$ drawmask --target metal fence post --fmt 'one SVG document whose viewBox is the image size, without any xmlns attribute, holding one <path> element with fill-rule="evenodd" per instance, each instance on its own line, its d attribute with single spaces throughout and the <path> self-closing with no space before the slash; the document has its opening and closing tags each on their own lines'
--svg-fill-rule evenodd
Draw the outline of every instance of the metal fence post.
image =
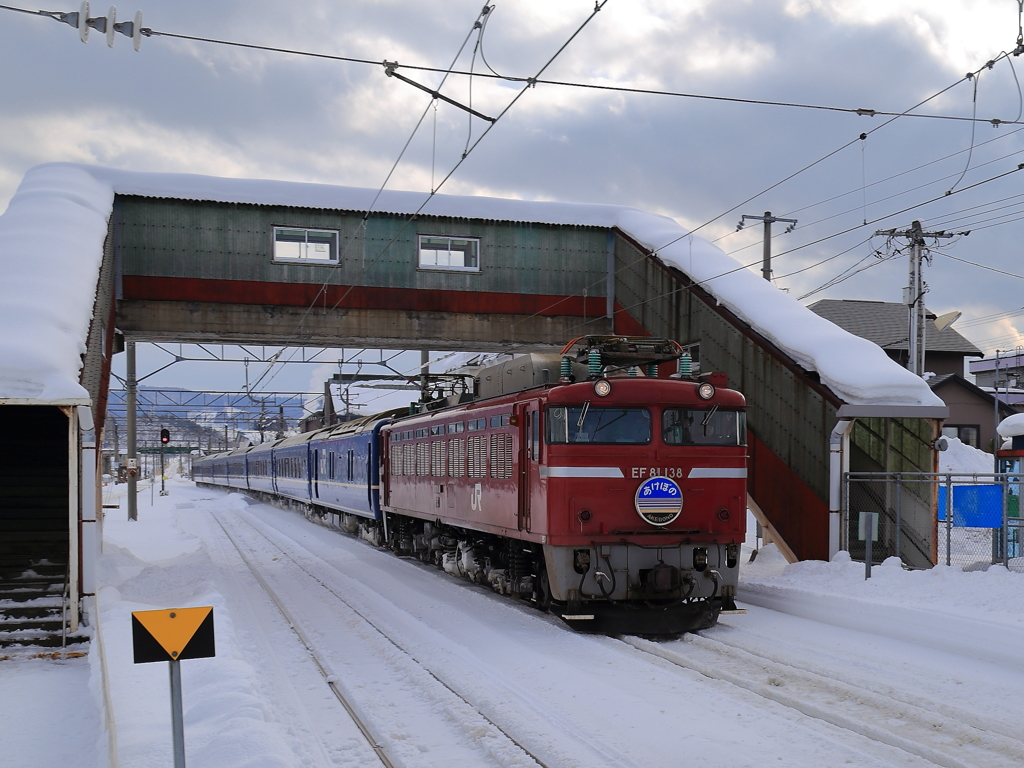
<svg viewBox="0 0 1024 768">
<path fill-rule="evenodd" d="M 895 506 L 896 522 L 896 531 L 895 554 L 896 558 L 901 558 L 901 553 L 900 546 L 902 533 L 901 512 L 902 482 L 902 473 L 896 473 L 896 502 Z"/>
<path fill-rule="evenodd" d="M 865 578 L 866 580 L 871 578 L 872 555 L 873 523 L 873 513 L 869 511 L 865 513 L 864 527 L 865 529 Z"/>
<path fill-rule="evenodd" d="M 1002 504 L 1002 557 L 1004 567 L 1008 569 L 1009 559 L 1009 525 L 1008 502 L 1009 476 L 1003 473 L 1000 477 Z"/>
<path fill-rule="evenodd" d="M 946 565 L 951 566 L 951 538 L 953 501 L 952 498 L 952 484 L 951 475 L 947 474 L 946 477 Z"/>
</svg>

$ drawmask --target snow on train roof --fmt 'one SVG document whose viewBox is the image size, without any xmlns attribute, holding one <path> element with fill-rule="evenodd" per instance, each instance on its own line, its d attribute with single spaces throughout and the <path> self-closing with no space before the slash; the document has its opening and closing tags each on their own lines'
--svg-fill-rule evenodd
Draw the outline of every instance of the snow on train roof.
<svg viewBox="0 0 1024 768">
<path fill-rule="evenodd" d="M 0 398 L 25 398 L 41 401 L 86 397 L 79 378 L 107 225 L 115 194 L 238 203 L 363 211 L 373 203 L 377 190 L 289 182 L 219 178 L 185 174 L 139 173 L 71 163 L 54 163 L 34 167 L 26 175 L 0 221 L 0 267 L 4 276 L 0 289 Z M 627 207 L 436 195 L 423 206 L 422 215 L 617 228 L 695 280 L 700 282 L 717 300 L 792 357 L 801 367 L 818 373 L 822 381 L 846 403 L 858 405 L 943 405 L 926 383 L 891 360 L 876 344 L 852 335 L 820 317 L 701 238 L 691 235 L 673 219 Z M 412 214 L 427 200 L 425 193 L 383 191 L 372 208 L 379 213 Z"/>
</svg>

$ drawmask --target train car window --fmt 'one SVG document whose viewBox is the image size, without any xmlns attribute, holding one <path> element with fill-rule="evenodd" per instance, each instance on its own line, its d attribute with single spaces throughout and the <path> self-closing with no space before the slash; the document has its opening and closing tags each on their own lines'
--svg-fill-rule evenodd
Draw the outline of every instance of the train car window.
<svg viewBox="0 0 1024 768">
<path fill-rule="evenodd" d="M 494 416 L 489 418 L 490 427 L 495 428 L 501 426 L 501 416 Z"/>
<path fill-rule="evenodd" d="M 460 433 L 464 431 L 464 426 L 463 422 L 454 422 L 447 425 L 449 434 Z"/>
<path fill-rule="evenodd" d="M 718 409 L 695 409 L 672 408 L 663 410 L 662 419 L 662 440 L 667 445 L 701 445 L 746 446 L 746 437 L 745 412 L 741 411 Z"/>
<path fill-rule="evenodd" d="M 347 470 L 348 478 L 347 478 L 350 482 L 354 480 L 355 454 L 354 449 L 348 449 L 348 463 Z"/>
<path fill-rule="evenodd" d="M 645 444 L 651 441 L 651 415 L 649 409 L 643 408 L 589 407 L 589 404 L 578 406 L 554 406 L 547 409 L 547 443 L 552 444 Z"/>
<path fill-rule="evenodd" d="M 416 438 L 428 437 L 428 432 L 427 428 L 421 428 L 416 430 L 415 434 Z"/>
<path fill-rule="evenodd" d="M 444 425 L 436 425 L 430 427 L 430 435 L 435 436 L 444 434 Z"/>
</svg>

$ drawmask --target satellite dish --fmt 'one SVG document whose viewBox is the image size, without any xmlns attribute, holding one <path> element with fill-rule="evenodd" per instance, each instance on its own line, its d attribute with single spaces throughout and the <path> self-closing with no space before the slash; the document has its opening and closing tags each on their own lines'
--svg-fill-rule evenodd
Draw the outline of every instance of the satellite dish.
<svg viewBox="0 0 1024 768">
<path fill-rule="evenodd" d="M 89 4 L 87 0 L 82 1 L 79 13 L 77 25 L 81 42 L 86 43 L 88 42 L 89 28 L 87 23 L 89 16 Z"/>
<path fill-rule="evenodd" d="M 950 326 L 963 314 L 959 311 L 957 311 L 947 313 L 935 318 L 934 323 L 937 330 L 941 331 Z"/>
<path fill-rule="evenodd" d="M 114 40 L 116 17 L 116 7 L 112 5 L 109 10 L 106 19 L 105 34 L 108 47 L 113 48 Z"/>
</svg>

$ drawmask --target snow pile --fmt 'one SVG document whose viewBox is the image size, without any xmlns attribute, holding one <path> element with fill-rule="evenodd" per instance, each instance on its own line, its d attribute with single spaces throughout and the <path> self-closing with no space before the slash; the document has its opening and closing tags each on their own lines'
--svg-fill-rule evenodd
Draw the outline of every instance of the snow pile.
<svg viewBox="0 0 1024 768">
<path fill-rule="evenodd" d="M 169 482 L 175 501 L 165 497 L 156 508 L 140 503 L 138 522 L 127 522 L 122 511 L 104 521 L 104 553 L 101 561 L 99 602 L 111 684 L 111 696 L 118 729 L 118 749 L 121 765 L 167 765 L 171 763 L 170 720 L 166 663 L 133 664 L 131 612 L 172 607 L 213 606 L 217 657 L 182 662 L 182 683 L 188 764 L 226 766 L 295 766 L 296 754 L 279 725 L 272 722 L 279 704 L 266 693 L 261 670 L 254 665 L 245 631 L 234 624 L 241 606 L 233 595 L 223 594 L 222 553 L 187 530 L 186 519 L 210 513 L 201 498 L 210 494 L 188 488 L 192 483 Z M 218 510 L 247 505 L 243 497 L 218 495 Z"/>
<path fill-rule="evenodd" d="M 831 562 L 805 561 L 787 565 L 771 544 L 762 549 L 753 563 L 742 564 L 739 601 L 842 627 L 878 634 L 973 658 L 1021 666 L 1020 648 L 1024 647 L 1024 613 L 1014 609 L 1024 591 L 1024 575 L 995 564 L 986 571 L 967 571 L 940 564 L 928 570 L 905 570 L 895 556 L 872 568 L 871 579 L 865 579 L 865 564 L 851 560 L 849 552 L 838 552 Z"/>
<path fill-rule="evenodd" d="M 852 404 L 943 405 L 923 380 L 896 364 L 876 345 L 840 329 L 745 268 L 711 244 L 686 232 L 674 219 L 624 207 L 437 195 L 431 198 L 423 193 L 384 191 L 374 204 L 376 190 L 283 182 L 216 178 L 195 175 L 138 173 L 74 164 L 49 164 L 30 169 L 0 224 L 0 256 L 15 272 L 63 276 L 65 286 L 95 286 L 100 251 L 113 193 L 182 199 L 350 210 L 372 210 L 384 213 L 432 215 L 495 220 L 618 228 L 702 285 L 724 305 L 791 356 L 802 367 L 813 372 L 844 401 Z M 22 343 L 0 349 L 0 368 L 22 372 L 0 379 L 0 396 L 46 397 L 75 388 L 85 334 L 93 290 L 87 288 L 67 304 L 52 299 L 53 287 L 42 278 L 37 284 L 23 278 L 19 289 L 0 288 L 4 319 L 20 320 L 19 329 L 44 306 L 58 307 L 68 323 L 49 322 L 21 337 Z M 39 350 L 52 351 L 53 360 L 38 360 Z M 39 248 L 41 239 L 53 247 Z M 62 373 L 59 388 L 54 376 Z"/>
<path fill-rule="evenodd" d="M 948 446 L 946 451 L 939 452 L 939 473 L 956 473 L 965 475 L 982 474 L 991 474 L 994 470 L 993 455 L 966 444 L 957 438 L 947 438 Z"/>
</svg>

